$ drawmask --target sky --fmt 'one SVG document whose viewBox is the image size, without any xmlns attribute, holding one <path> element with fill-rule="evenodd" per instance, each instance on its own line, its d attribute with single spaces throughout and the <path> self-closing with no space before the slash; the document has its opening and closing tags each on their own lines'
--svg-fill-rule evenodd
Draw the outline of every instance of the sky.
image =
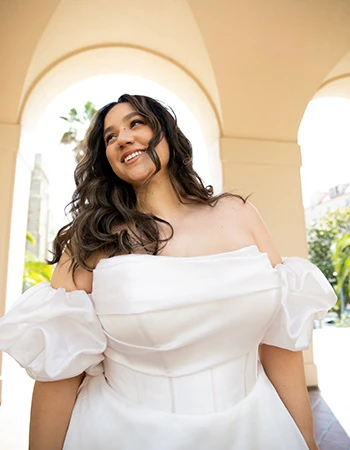
<svg viewBox="0 0 350 450">
<path fill-rule="evenodd" d="M 301 148 L 303 165 L 301 171 L 304 207 L 308 207 L 312 194 L 319 191 L 326 192 L 330 188 L 339 184 L 346 183 L 350 183 L 350 99 L 342 98 L 325 97 L 312 100 L 307 107 L 300 125 L 298 136 L 298 141 Z"/>
<path fill-rule="evenodd" d="M 52 101 L 43 114 L 34 133 L 37 133 L 37 151 L 43 153 L 43 166 L 50 181 L 50 228 L 53 234 L 64 220 L 64 207 L 69 202 L 74 189 L 73 174 L 75 164 L 71 148 L 58 144 L 62 135 L 67 129 L 67 123 L 58 117 L 67 115 L 70 108 L 75 107 L 78 111 L 83 109 L 84 103 L 90 99 L 98 108 L 116 99 L 123 93 L 136 93 L 148 95 L 162 101 L 173 108 L 178 118 L 179 126 L 192 143 L 194 151 L 194 166 L 207 184 L 212 182 L 205 149 L 205 143 L 200 125 L 187 107 L 176 95 L 153 81 L 133 76 L 121 75 L 105 75 L 84 80 L 64 91 Z M 311 101 L 305 111 L 298 133 L 298 141 L 302 151 L 303 166 L 301 172 L 304 207 L 308 206 L 313 193 L 320 191 L 326 191 L 331 187 L 341 183 L 350 182 L 350 99 L 336 98 L 319 98 Z M 85 130 L 81 130 L 82 137 Z"/>
</svg>

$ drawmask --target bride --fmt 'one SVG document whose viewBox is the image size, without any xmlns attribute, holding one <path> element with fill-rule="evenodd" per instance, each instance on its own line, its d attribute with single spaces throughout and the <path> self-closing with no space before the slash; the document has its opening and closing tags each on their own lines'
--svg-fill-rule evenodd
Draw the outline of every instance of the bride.
<svg viewBox="0 0 350 450">
<path fill-rule="evenodd" d="M 33 393 L 30 432 L 30 450 L 109 450 L 202 450 L 317 449 L 313 431 L 313 420 L 306 387 L 301 351 L 310 345 L 313 321 L 334 305 L 336 297 L 327 281 L 317 268 L 302 258 L 281 258 L 262 219 L 252 204 L 240 196 L 227 193 L 215 196 L 211 187 L 206 187 L 193 169 L 191 144 L 179 129 L 174 115 L 153 98 L 125 94 L 116 102 L 108 104 L 97 113 L 86 136 L 86 153 L 75 172 L 76 187 L 71 204 L 71 222 L 59 231 L 54 242 L 52 263 L 57 264 L 50 284 L 42 283 L 28 290 L 0 321 L 0 348 L 12 355 L 36 381 Z"/>
</svg>

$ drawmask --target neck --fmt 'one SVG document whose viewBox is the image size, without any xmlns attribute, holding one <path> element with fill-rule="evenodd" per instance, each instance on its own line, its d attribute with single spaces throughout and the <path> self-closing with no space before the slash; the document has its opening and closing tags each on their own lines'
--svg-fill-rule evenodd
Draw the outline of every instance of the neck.
<svg viewBox="0 0 350 450">
<path fill-rule="evenodd" d="M 146 213 L 152 214 L 169 221 L 177 218 L 182 211 L 184 212 L 188 209 L 189 205 L 182 204 L 177 197 L 169 178 L 163 179 L 159 183 L 155 178 L 147 185 L 143 187 L 139 193 L 138 209 Z"/>
</svg>

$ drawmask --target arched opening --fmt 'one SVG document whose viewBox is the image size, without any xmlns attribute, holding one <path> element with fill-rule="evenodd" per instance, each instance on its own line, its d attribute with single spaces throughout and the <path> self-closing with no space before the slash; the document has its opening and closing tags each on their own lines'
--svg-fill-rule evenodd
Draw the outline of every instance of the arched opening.
<svg viewBox="0 0 350 450">
<path fill-rule="evenodd" d="M 315 223 L 317 229 L 321 229 L 320 221 L 330 213 L 333 218 L 331 223 L 336 223 L 343 213 L 350 205 L 350 154 L 349 150 L 350 144 L 349 120 L 350 114 L 350 77 L 344 76 L 331 77 L 331 82 L 325 82 L 306 108 L 299 130 L 299 143 L 301 147 L 303 163 L 301 172 L 302 178 L 306 225 L 309 230 Z M 314 357 L 318 372 L 318 383 L 323 397 L 346 432 L 350 434 L 350 423 L 348 413 L 348 405 L 350 398 L 346 389 L 349 366 L 345 355 L 348 351 L 346 343 L 350 341 L 350 329 L 345 319 L 338 320 L 335 314 L 329 316 L 326 322 L 321 323 L 314 333 Z M 331 240 L 332 231 L 320 231 L 326 237 L 314 239 L 315 234 L 308 232 L 310 253 L 316 262 L 318 251 L 321 255 Z M 331 241 L 330 253 L 334 251 L 338 236 Z M 327 270 L 328 265 L 328 257 L 323 257 L 323 271 Z M 336 282 L 336 271 L 328 270 L 335 285 Z"/>
</svg>

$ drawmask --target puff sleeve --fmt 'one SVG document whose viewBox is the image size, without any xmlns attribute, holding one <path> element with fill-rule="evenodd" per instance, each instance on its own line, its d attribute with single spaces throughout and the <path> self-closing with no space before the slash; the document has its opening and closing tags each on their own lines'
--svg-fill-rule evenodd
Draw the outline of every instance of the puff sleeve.
<svg viewBox="0 0 350 450">
<path fill-rule="evenodd" d="M 267 329 L 263 338 L 262 343 L 295 351 L 307 349 L 311 342 L 313 326 L 313 320 L 321 320 L 325 317 L 328 310 L 335 305 L 337 298 L 332 287 L 321 271 L 317 267 L 307 260 L 299 257 L 293 257 L 289 258 L 283 258 L 283 264 L 276 265 L 275 269 L 278 273 L 281 286 L 281 300 L 280 305 L 275 316 Z"/>
<path fill-rule="evenodd" d="M 62 288 L 56 289 L 52 288 L 49 283 L 43 282 L 29 289 L 18 299 L 5 316 L 0 319 L 0 349 L 10 354 L 21 366 L 25 368 L 29 376 L 39 381 L 55 381 L 75 376 L 86 371 L 92 376 L 102 372 L 102 367 L 100 363 L 104 358 L 103 353 L 106 347 L 106 338 L 89 295 L 84 291 L 80 290 L 69 292 Z"/>
</svg>

